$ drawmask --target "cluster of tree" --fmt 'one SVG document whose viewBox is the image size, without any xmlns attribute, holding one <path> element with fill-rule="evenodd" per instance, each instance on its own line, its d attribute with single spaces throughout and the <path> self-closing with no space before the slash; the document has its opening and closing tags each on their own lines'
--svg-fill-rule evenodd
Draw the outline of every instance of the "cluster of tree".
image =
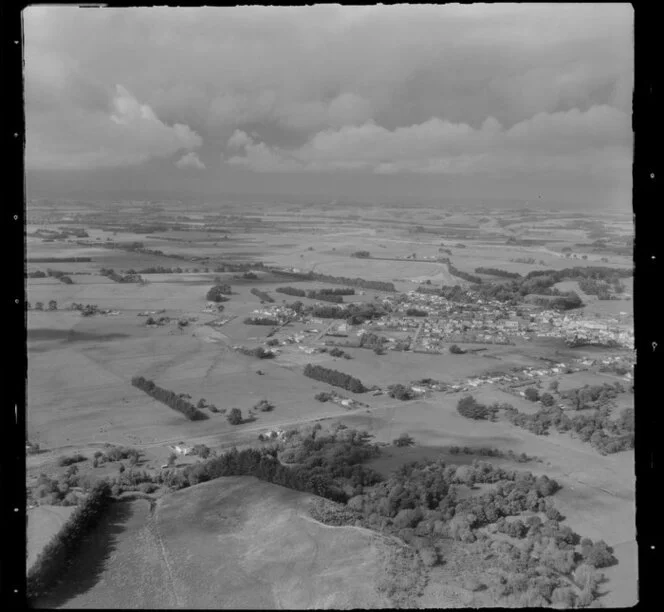
<svg viewBox="0 0 664 612">
<path fill-rule="evenodd" d="M 306 292 L 309 299 L 315 299 L 317 300 L 335 303 L 343 303 L 343 296 L 341 295 L 332 294 L 322 291 L 310 290 Z"/>
<path fill-rule="evenodd" d="M 275 289 L 276 292 L 281 293 L 288 295 L 300 297 L 305 297 L 306 293 L 304 290 L 288 286 L 284 287 L 280 287 Z"/>
<path fill-rule="evenodd" d="M 34 487 L 28 491 L 29 498 L 39 504 L 50 505 L 73 506 L 79 503 L 79 497 L 73 489 L 79 486 L 80 482 L 77 465 L 71 465 L 60 478 L 53 479 L 42 473 L 39 477 Z"/>
<path fill-rule="evenodd" d="M 531 257 L 525 257 L 521 258 L 513 258 L 509 260 L 512 262 L 519 263 L 528 264 L 532 265 L 536 263 L 535 259 Z M 515 243 L 519 243 L 518 241 Z"/>
<path fill-rule="evenodd" d="M 322 288 L 318 290 L 318 294 L 337 295 L 343 296 L 346 295 L 355 295 L 355 289 L 349 287 L 347 288 Z"/>
<path fill-rule="evenodd" d="M 97 467 L 108 462 L 116 462 L 124 459 L 128 460 L 131 466 L 136 465 L 141 455 L 140 451 L 134 448 L 121 446 L 115 446 L 109 445 L 109 448 L 105 452 L 99 451 L 95 451 L 93 458 L 93 467 Z"/>
<path fill-rule="evenodd" d="M 219 284 L 214 286 L 208 291 L 205 298 L 209 301 L 220 303 L 229 300 L 224 296 L 231 295 L 232 291 L 230 285 L 226 284 Z"/>
<path fill-rule="evenodd" d="M 589 295 L 596 295 L 599 300 L 608 300 L 617 299 L 611 292 L 612 289 L 615 293 L 621 293 L 624 289 L 620 281 L 617 277 L 610 283 L 606 281 L 593 279 L 594 278 L 583 278 L 578 281 L 579 287 L 583 292 Z"/>
<path fill-rule="evenodd" d="M 388 342 L 387 338 L 378 334 L 371 332 L 365 332 L 360 338 L 359 343 L 359 347 L 381 352 L 385 351 L 385 346 Z"/>
<path fill-rule="evenodd" d="M 260 346 L 254 348 L 238 347 L 238 351 L 244 354 L 252 357 L 256 357 L 261 359 L 270 358 L 274 358 L 275 354 L 270 350 L 266 349 Z"/>
<path fill-rule="evenodd" d="M 367 390 L 360 380 L 347 374 L 318 365 L 311 364 L 307 364 L 303 370 L 304 375 L 310 378 L 336 386 L 340 387 L 355 393 L 362 393 Z"/>
<path fill-rule="evenodd" d="M 198 420 L 204 420 L 209 417 L 197 409 L 193 404 L 183 397 L 169 390 L 160 387 L 152 381 L 141 376 L 136 376 L 132 378 L 132 385 L 141 390 L 152 397 L 184 415 L 189 420 L 195 421 Z"/>
<path fill-rule="evenodd" d="M 262 301 L 266 302 L 271 303 L 275 301 L 269 294 L 256 288 L 252 288 L 249 292 L 256 296 Z"/>
<path fill-rule="evenodd" d="M 516 454 L 510 449 L 507 451 L 502 451 L 501 449 L 488 447 L 461 447 L 454 445 L 440 449 L 454 455 L 458 454 L 469 455 L 475 455 L 509 459 L 521 463 L 531 462 L 536 460 L 536 458 L 532 456 L 528 456 L 526 453 Z"/>
<path fill-rule="evenodd" d="M 369 258 L 370 256 L 370 252 L 365 250 L 362 250 L 351 253 L 351 257 L 360 258 Z"/>
<path fill-rule="evenodd" d="M 440 288 L 432 288 L 420 286 L 416 290 L 418 293 L 441 296 L 450 301 L 461 303 L 470 303 L 475 301 L 475 300 L 471 293 L 459 285 L 455 285 L 453 286 L 443 286 Z M 481 288 L 500 287 L 500 285 L 482 285 Z"/>
<path fill-rule="evenodd" d="M 562 311 L 574 309 L 582 307 L 584 305 L 581 299 L 577 293 L 573 291 L 569 291 L 559 297 L 552 298 L 542 297 L 537 297 L 532 301 L 537 305 L 556 310 Z"/>
<path fill-rule="evenodd" d="M 61 576 L 73 558 L 83 538 L 98 521 L 111 501 L 111 493 L 109 485 L 106 481 L 102 481 L 93 487 L 83 502 L 76 509 L 68 519 L 60 530 L 44 548 L 27 574 L 27 595 L 29 600 L 34 601 L 38 597 L 45 594 Z"/>
<path fill-rule="evenodd" d="M 349 354 L 344 351 L 338 347 L 334 347 L 328 351 L 329 355 L 333 357 L 341 357 L 347 359 L 352 359 L 352 355 Z"/>
<path fill-rule="evenodd" d="M 240 408 L 232 408 L 229 412 L 227 416 L 227 421 L 232 425 L 238 425 L 243 423 L 244 421 Z"/>
<path fill-rule="evenodd" d="M 55 278 L 61 282 L 68 284 L 73 284 L 73 281 L 70 276 L 61 271 L 48 268 L 46 272 L 47 276 Z"/>
<path fill-rule="evenodd" d="M 112 269 L 100 268 L 100 274 L 109 278 L 115 282 L 120 283 L 138 283 L 143 282 L 142 277 L 138 274 L 120 274 L 116 272 Z"/>
<path fill-rule="evenodd" d="M 377 454 L 378 448 L 368 442 L 369 436 L 364 432 L 349 430 L 342 426 L 328 434 L 318 434 L 321 428 L 319 424 L 307 432 L 289 431 L 286 446 L 280 453 L 277 445 L 264 446 L 260 449 L 232 450 L 217 457 L 189 466 L 183 472 L 170 470 L 163 474 L 163 482 L 171 488 L 181 488 L 224 476 L 239 475 L 252 475 L 260 479 L 293 489 L 315 494 L 344 503 L 357 487 L 368 486 L 380 480 L 380 475 L 360 464 Z"/>
<path fill-rule="evenodd" d="M 505 270 L 489 267 L 477 267 L 474 271 L 478 274 L 485 274 L 499 277 L 516 279 L 521 277 L 520 273 L 505 271 Z"/>
<path fill-rule="evenodd" d="M 482 284 L 482 279 L 477 276 L 460 270 L 450 263 L 448 263 L 448 269 L 450 274 L 457 277 L 461 278 L 475 284 Z"/>
<path fill-rule="evenodd" d="M 57 300 L 51 300 L 48 302 L 47 309 L 49 311 L 55 311 L 58 309 Z M 44 302 L 39 301 L 34 304 L 34 310 L 40 311 L 44 311 Z M 26 310 L 33 310 L 32 304 L 28 301 L 26 304 Z"/>
<path fill-rule="evenodd" d="M 404 432 L 392 441 L 393 446 L 398 447 L 409 447 L 414 445 L 415 443 L 414 439 L 407 433 Z"/>
<path fill-rule="evenodd" d="M 70 305 L 70 310 L 80 311 L 82 316 L 93 316 L 99 314 L 100 310 L 97 304 L 90 304 L 84 305 L 81 303 L 75 303 L 75 302 Z"/>
<path fill-rule="evenodd" d="M 560 396 L 571 403 L 576 410 L 582 410 L 588 408 L 602 407 L 617 397 L 619 393 L 623 393 L 625 390 L 622 384 L 617 380 L 614 384 L 606 382 L 601 385 L 586 385 L 580 388 L 575 388 L 560 392 Z"/>
<path fill-rule="evenodd" d="M 540 276 L 546 276 L 551 277 L 554 283 L 560 282 L 564 280 L 575 280 L 586 279 L 603 280 L 607 282 L 614 283 L 616 279 L 627 278 L 633 275 L 633 269 L 629 268 L 614 268 L 602 266 L 577 267 L 567 268 L 560 270 L 539 270 L 529 272 L 525 279 L 534 278 Z"/>
<path fill-rule="evenodd" d="M 387 387 L 389 397 L 397 399 L 404 401 L 408 400 L 413 399 L 416 395 L 412 388 L 401 384 L 394 384 Z"/>
<path fill-rule="evenodd" d="M 369 289 L 390 292 L 396 292 L 396 289 L 391 282 L 367 280 L 360 278 L 337 277 L 318 273 L 309 273 L 308 277 L 312 280 L 334 284 L 342 284 L 365 289 Z"/>
<path fill-rule="evenodd" d="M 497 411 L 495 405 L 487 406 L 478 402 L 472 395 L 467 395 L 461 398 L 460 398 L 457 404 L 457 410 L 463 417 L 478 420 L 492 419 L 496 411 Z"/>
<path fill-rule="evenodd" d="M 268 317 L 248 317 L 243 320 L 243 323 L 253 325 L 257 325 L 274 326 L 279 325 L 279 321 Z"/>
<path fill-rule="evenodd" d="M 421 317 L 425 317 L 428 315 L 427 311 L 419 309 L 412 307 L 411 307 L 406 310 L 406 315 L 408 316 Z"/>
<path fill-rule="evenodd" d="M 178 267 L 150 266 L 139 270 L 128 270 L 127 273 L 144 274 L 166 274 L 183 273 L 188 271 L 188 270 Z"/>
<path fill-rule="evenodd" d="M 506 470 L 487 462 L 475 460 L 471 465 L 447 465 L 441 460 L 405 464 L 393 473 L 390 478 L 371 487 L 363 487 L 362 491 L 348 501 L 348 507 L 363 517 L 366 526 L 396 535 L 410 544 L 432 546 L 440 537 L 450 537 L 470 543 L 478 539 L 475 530 L 507 516 L 516 516 L 527 510 L 546 512 L 553 505 L 548 498 L 559 489 L 558 483 L 544 475 L 536 477 L 531 473 Z M 482 483 L 495 483 L 495 487 L 482 495 L 458 499 L 458 485 L 473 486 Z M 551 521 L 550 527 L 558 529 L 558 525 Z M 568 528 L 563 528 L 562 538 L 567 534 Z"/>
<path fill-rule="evenodd" d="M 630 372 L 631 368 L 629 362 L 615 362 L 608 364 L 603 364 L 599 367 L 599 371 L 605 373 L 614 373 L 620 376 L 624 376 Z"/>
<path fill-rule="evenodd" d="M 593 414 L 581 415 L 571 418 L 560 408 L 552 406 L 543 408 L 534 414 L 525 414 L 512 407 L 505 411 L 506 418 L 513 424 L 528 430 L 537 435 L 547 435 L 551 427 L 560 432 L 571 432 L 603 454 L 611 454 L 634 448 L 634 410 L 629 408 L 623 410 L 618 419 L 611 418 L 609 405 L 596 410 Z"/>
<path fill-rule="evenodd" d="M 40 270 L 36 270 L 31 272 L 26 272 L 26 278 L 44 278 L 47 276 L 46 273 Z"/>
<path fill-rule="evenodd" d="M 268 412 L 274 410 L 275 404 L 265 399 L 261 399 L 258 403 L 254 405 L 254 409 L 263 412 Z"/>
<path fill-rule="evenodd" d="M 87 457 L 79 453 L 67 456 L 60 456 L 56 461 L 56 465 L 60 467 L 70 466 L 71 465 L 82 462 L 87 460 Z"/>
</svg>

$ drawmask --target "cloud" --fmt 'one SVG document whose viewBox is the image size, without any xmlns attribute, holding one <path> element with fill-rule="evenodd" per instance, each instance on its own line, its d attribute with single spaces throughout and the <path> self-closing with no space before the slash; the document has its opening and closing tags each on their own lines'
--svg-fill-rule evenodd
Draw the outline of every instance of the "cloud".
<svg viewBox="0 0 664 612">
<path fill-rule="evenodd" d="M 189 152 L 176 161 L 175 164 L 179 169 L 188 168 L 205 169 L 206 167 L 204 163 L 200 160 L 196 152 Z"/>
<path fill-rule="evenodd" d="M 506 129 L 494 118 L 487 118 L 478 129 L 463 123 L 453 123 L 434 117 L 423 123 L 389 130 L 372 122 L 318 132 L 302 146 L 291 150 L 255 141 L 242 132 L 236 132 L 232 139 L 234 147 L 244 151 L 244 155 L 236 155 L 227 160 L 228 164 L 245 167 L 258 172 L 281 172 L 288 171 L 311 172 L 364 171 L 379 174 L 411 173 L 428 174 L 463 174 L 523 173 L 530 170 L 575 173 L 588 171 L 601 174 L 604 167 L 610 174 L 617 166 L 623 168 L 626 160 L 630 160 L 632 136 L 628 117 L 619 110 L 606 106 L 595 106 L 584 112 L 575 109 L 566 112 L 542 113 Z M 612 159 L 615 163 L 605 168 Z"/>
<path fill-rule="evenodd" d="M 441 116 L 452 122 L 478 126 L 489 115 L 508 126 L 537 114 L 610 103 L 626 112 L 630 110 L 633 61 L 630 5 L 512 5 L 499 6 L 407 5 L 352 7 L 318 5 L 309 7 L 164 8 L 83 10 L 72 7 L 30 7 L 25 11 L 27 103 L 29 109 L 59 92 L 66 98 L 73 82 L 103 89 L 105 83 L 122 83 L 166 122 L 183 122 L 200 131 L 241 128 L 248 123 L 270 122 L 301 131 L 362 124 L 371 118 L 390 129 Z"/>
<path fill-rule="evenodd" d="M 245 132 L 241 130 L 235 130 L 235 131 L 228 140 L 227 144 L 228 148 L 232 148 L 241 149 L 253 143 L 253 139 Z"/>
<path fill-rule="evenodd" d="M 81 169 L 126 166 L 139 164 L 154 158 L 167 158 L 182 150 L 192 150 L 202 146 L 202 138 L 186 125 L 179 123 L 168 125 L 161 121 L 150 106 L 140 103 L 123 85 L 117 85 L 115 94 L 110 102 L 112 111 L 76 109 L 61 109 L 28 115 L 26 135 L 26 166 L 30 169 Z"/>
<path fill-rule="evenodd" d="M 196 166 L 194 159 L 226 159 L 213 171 L 202 174 L 210 191 L 218 188 L 217 173 L 241 192 L 247 173 L 232 171 L 236 167 L 262 173 L 307 173 L 292 189 L 315 184 L 317 174 L 341 173 L 374 176 L 372 186 L 389 184 L 388 174 L 437 177 L 520 176 L 535 173 L 563 186 L 569 177 L 590 188 L 615 175 L 631 181 L 631 113 L 633 82 L 633 10 L 629 4 L 515 4 L 269 7 L 90 9 L 33 5 L 25 10 L 25 88 L 28 167 L 57 169 L 126 166 L 162 159 L 153 165 L 168 173 L 174 161 Z M 245 183 L 250 190 L 258 181 Z"/>
</svg>

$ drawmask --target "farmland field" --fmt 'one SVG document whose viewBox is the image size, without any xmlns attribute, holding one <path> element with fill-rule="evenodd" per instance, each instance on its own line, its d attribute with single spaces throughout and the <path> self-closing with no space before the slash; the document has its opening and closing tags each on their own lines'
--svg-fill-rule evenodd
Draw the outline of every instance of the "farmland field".
<svg viewBox="0 0 664 612">
<path fill-rule="evenodd" d="M 330 302 L 276 292 L 279 286 L 318 291 L 344 288 L 348 279 L 362 278 L 343 299 L 343 307 L 380 310 L 380 317 L 402 317 L 410 290 L 456 285 L 472 291 L 471 283 L 449 273 L 448 265 L 434 260 L 445 256 L 463 273 L 485 266 L 526 275 L 531 271 L 602 265 L 623 269 L 632 265 L 629 258 L 574 247 L 587 239 L 562 212 L 524 223 L 514 211 L 480 221 L 481 212 L 457 212 L 447 217 L 435 206 L 400 216 L 373 206 L 349 220 L 354 211 L 304 207 L 305 212 L 257 205 L 252 213 L 228 205 L 223 214 L 211 206 L 188 212 L 190 221 L 176 220 L 177 205 L 150 218 L 166 227 L 143 234 L 130 217 L 96 220 L 92 228 L 83 222 L 92 209 L 79 208 L 80 222 L 51 224 L 62 230 L 85 227 L 90 237 L 81 245 L 61 237 L 50 242 L 32 236 L 27 239 L 30 259 L 89 257 L 91 262 L 29 262 L 27 272 L 56 270 L 72 277 L 69 285 L 52 275 L 26 279 L 28 364 L 27 435 L 41 450 L 27 458 L 29 486 L 43 473 L 62 480 L 67 474 L 58 457 L 80 452 L 85 456 L 76 469 L 81 476 L 118 482 L 128 460 L 96 464 L 92 460 L 113 445 L 132 447 L 141 453 L 137 469 L 146 470 L 156 482 L 167 466 L 177 470 L 200 462 L 198 455 L 174 456 L 174 445 L 204 445 L 218 454 L 232 448 L 264 448 L 258 434 L 336 423 L 368 432 L 383 451 L 366 464 L 385 477 L 409 462 L 441 458 L 451 464 L 472 465 L 473 455 L 450 454 L 448 446 L 487 447 L 537 458 L 522 466 L 505 457 L 489 459 L 497 465 L 549 475 L 562 485 L 555 504 L 573 531 L 612 546 L 618 563 L 606 569 L 603 605 L 632 605 L 636 599 L 636 562 L 633 449 L 605 455 L 575 436 L 553 431 L 541 436 L 511 424 L 503 415 L 495 421 L 467 419 L 456 410 L 459 399 L 468 393 L 484 404 L 509 403 L 525 415 L 536 416 L 541 406 L 495 383 L 471 381 L 483 375 L 544 368 L 561 361 L 576 368 L 530 378 L 541 391 L 557 379 L 560 391 L 619 380 L 625 386 L 609 412 L 614 420 L 634 402 L 624 377 L 577 365 L 580 360 L 630 355 L 629 348 L 569 347 L 561 337 L 515 336 L 508 345 L 458 340 L 464 354 L 453 354 L 446 340 L 439 354 L 391 350 L 382 355 L 358 346 L 363 330 L 403 341 L 416 335 L 418 326 L 402 329 L 349 323 L 345 335 L 325 336 L 329 325 L 348 322 L 308 314 Z M 59 607 L 330 608 L 391 607 L 375 586 L 384 576 L 390 541 L 376 531 L 355 527 L 329 527 L 316 522 L 306 511 L 311 496 L 247 477 L 228 477 L 174 492 L 160 482 L 154 500 L 117 501 L 84 544 L 66 578 L 39 605 Z M 426 588 L 414 607 L 495 605 L 487 592 L 469 593 L 453 568 L 463 554 L 463 543 L 444 540 L 451 564 L 430 568 Z M 581 292 L 575 279 L 563 279 L 555 288 L 577 292 L 585 303 L 572 314 L 594 320 L 614 317 L 626 326 L 631 320 L 631 300 L 600 301 Z M 29 562 L 61 526 L 71 508 L 45 504 L 31 510 Z M 138 375 L 200 407 L 205 420 L 192 420 L 131 384 Z M 316 364 L 360 380 L 370 390 L 360 393 L 303 375 L 306 364 Z M 432 391 L 405 402 L 389 396 L 391 384 L 411 385 L 424 378 L 456 386 L 457 391 Z M 282 268 L 346 278 L 339 282 L 287 276 Z M 221 303 L 208 305 L 207 290 L 218 284 L 231 286 Z M 439 325 L 455 317 L 453 301 L 427 320 Z M 139 272 L 143 281 L 115 282 L 101 268 L 112 268 L 121 275 Z M 316 400 L 316 394 L 334 391 L 361 404 Z M 248 317 L 276 317 L 284 326 L 249 324 Z M 413 437 L 413 446 L 402 448 L 392 444 L 403 433 Z M 245 353 L 256 348 L 275 350 L 268 359 Z M 232 425 L 228 417 L 233 408 L 241 411 L 241 423 Z M 632 295 L 632 278 L 623 279 L 626 298 Z M 565 256 L 567 245 L 588 259 Z M 483 285 L 506 280 L 482 274 Z M 117 248 L 89 246 L 99 238 L 100 245 L 115 241 Z M 459 489 L 463 495 L 477 495 L 485 489 Z M 393 283 L 397 291 L 388 291 L 375 281 Z M 263 399 L 272 404 L 269 411 L 256 408 Z M 525 326 L 533 310 L 518 315 Z M 92 314 L 70 308 L 96 307 Z M 350 256 L 366 249 L 370 258 Z M 29 225 L 30 233 L 49 225 Z"/>
</svg>

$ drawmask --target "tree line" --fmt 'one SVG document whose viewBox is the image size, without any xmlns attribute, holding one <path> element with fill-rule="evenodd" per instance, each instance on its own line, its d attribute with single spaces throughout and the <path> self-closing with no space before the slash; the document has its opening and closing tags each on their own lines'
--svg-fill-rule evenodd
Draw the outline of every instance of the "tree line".
<svg viewBox="0 0 664 612">
<path fill-rule="evenodd" d="M 341 295 L 327 293 L 323 291 L 309 290 L 307 293 L 307 298 L 323 301 L 335 303 L 343 303 L 343 296 Z"/>
<path fill-rule="evenodd" d="M 31 601 L 47 592 L 61 576 L 74 557 L 84 537 L 94 526 L 99 520 L 111 501 L 111 493 L 109 484 L 105 481 L 100 481 L 92 489 L 83 503 L 77 507 L 60 530 L 44 548 L 27 574 L 27 596 Z"/>
<path fill-rule="evenodd" d="M 286 287 L 280 287 L 275 289 L 276 292 L 288 295 L 300 297 L 305 297 L 306 293 L 304 290 L 288 286 Z"/>
<path fill-rule="evenodd" d="M 494 268 L 488 267 L 477 267 L 474 271 L 478 274 L 484 274 L 506 278 L 511 278 L 516 279 L 521 277 L 520 273 L 506 271 L 501 269 Z"/>
<path fill-rule="evenodd" d="M 457 268 L 449 261 L 448 266 L 449 273 L 454 276 L 461 278 L 475 284 L 482 284 L 482 279 L 478 276 L 462 271 Z"/>
<path fill-rule="evenodd" d="M 312 272 L 303 273 L 293 272 L 270 268 L 267 268 L 275 274 L 301 280 L 316 281 L 324 282 L 332 284 L 342 284 L 354 287 L 390 292 L 396 292 L 394 284 L 390 282 L 369 280 L 359 278 L 339 277 Z"/>
<path fill-rule="evenodd" d="M 159 387 L 151 380 L 147 379 L 142 376 L 136 376 L 132 378 L 132 385 L 141 390 L 152 397 L 184 415 L 189 421 L 206 420 L 208 416 L 197 409 L 191 402 L 172 391 Z"/>
<path fill-rule="evenodd" d="M 256 288 L 252 288 L 249 292 L 256 296 L 262 301 L 266 302 L 271 303 L 275 301 L 269 294 Z"/>
<path fill-rule="evenodd" d="M 143 281 L 142 277 L 138 274 L 120 274 L 114 271 L 114 269 L 101 268 L 99 272 L 101 276 L 105 276 L 118 283 L 138 283 Z"/>
<path fill-rule="evenodd" d="M 304 375 L 310 378 L 336 386 L 340 387 L 355 393 L 362 393 L 368 391 L 360 380 L 350 375 L 335 370 L 329 369 L 319 365 L 307 364 L 303 370 Z"/>
</svg>

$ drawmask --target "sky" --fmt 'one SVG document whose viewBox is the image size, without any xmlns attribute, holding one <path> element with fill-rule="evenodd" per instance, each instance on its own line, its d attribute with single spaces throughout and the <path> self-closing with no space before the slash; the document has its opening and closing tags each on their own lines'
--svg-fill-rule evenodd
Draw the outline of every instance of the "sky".
<svg viewBox="0 0 664 612">
<path fill-rule="evenodd" d="M 631 208 L 632 163 L 633 11 L 629 4 L 578 4 L 427 5 L 195 8 L 94 8 L 31 6 L 24 11 L 24 83 L 26 118 L 26 166 L 28 195 L 58 195 L 89 191 L 121 198 L 123 193 L 163 192 L 213 198 L 229 193 L 266 195 L 286 201 L 289 196 L 367 201 L 496 202 L 516 201 L 625 210 Z"/>
</svg>

